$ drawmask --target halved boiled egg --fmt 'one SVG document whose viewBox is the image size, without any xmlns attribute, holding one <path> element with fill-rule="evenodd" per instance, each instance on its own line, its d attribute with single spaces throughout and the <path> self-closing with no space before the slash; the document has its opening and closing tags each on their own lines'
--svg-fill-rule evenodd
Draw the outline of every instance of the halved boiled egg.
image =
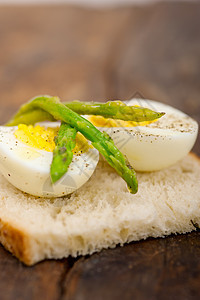
<svg viewBox="0 0 200 300">
<path fill-rule="evenodd" d="M 54 144 L 53 139 L 59 129 L 56 128 L 59 124 L 49 122 L 35 127 L 31 126 L 21 125 L 19 127 L 8 127 L 0 126 L 0 170 L 9 182 L 19 189 L 31 195 L 43 197 L 60 197 L 71 193 L 83 185 L 92 175 L 95 169 L 99 159 L 98 151 L 89 145 L 87 140 L 80 134 L 77 135 L 77 145 L 75 148 L 73 159 L 66 174 L 56 183 L 52 184 L 50 176 L 50 166 L 52 161 Z"/>
<path fill-rule="evenodd" d="M 93 123 L 99 130 L 107 132 L 112 138 L 119 149 L 126 157 L 135 170 L 140 171 L 156 171 L 170 166 L 180 160 L 190 152 L 196 140 L 198 132 L 198 126 L 197 122 L 187 115 L 180 111 L 170 106 L 155 101 L 138 99 L 134 99 L 124 102 L 130 106 L 135 105 L 145 107 L 160 112 L 165 112 L 165 115 L 155 122 L 144 122 L 140 123 L 128 122 L 117 120 L 104 119 L 103 117 L 95 116 L 87 116 L 87 119 Z"/>
</svg>

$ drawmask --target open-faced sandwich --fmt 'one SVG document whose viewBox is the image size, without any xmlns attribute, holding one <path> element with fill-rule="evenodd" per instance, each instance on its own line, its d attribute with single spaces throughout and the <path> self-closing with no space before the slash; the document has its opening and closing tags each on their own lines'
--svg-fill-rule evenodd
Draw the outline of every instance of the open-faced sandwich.
<svg viewBox="0 0 200 300">
<path fill-rule="evenodd" d="M 0 126 L 0 242 L 10 251 L 28 266 L 46 258 L 62 258 L 71 255 L 75 257 L 79 255 L 91 254 L 102 249 L 150 237 L 163 237 L 172 233 L 185 233 L 196 229 L 200 224 L 200 162 L 198 157 L 193 154 L 189 154 L 196 140 L 198 132 L 198 123 L 179 110 L 155 101 L 136 99 L 128 101 L 111 101 L 106 103 L 84 102 L 77 101 L 62 103 L 57 97 L 39 96 L 24 104 L 10 121 L 4 126 Z"/>
</svg>

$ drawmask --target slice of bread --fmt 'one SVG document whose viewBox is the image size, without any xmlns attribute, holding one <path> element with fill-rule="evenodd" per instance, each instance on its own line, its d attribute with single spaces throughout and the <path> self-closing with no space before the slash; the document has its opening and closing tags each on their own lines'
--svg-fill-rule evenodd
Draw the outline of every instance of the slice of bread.
<svg viewBox="0 0 200 300">
<path fill-rule="evenodd" d="M 136 195 L 130 194 L 127 190 L 125 182 L 102 160 L 99 164 L 92 178 L 81 188 L 68 197 L 49 199 L 36 198 L 23 193 L 12 186 L 0 175 L 0 242 L 11 252 L 27 265 L 31 265 L 46 258 L 62 258 L 71 255 L 75 257 L 79 255 L 91 254 L 104 248 L 113 248 L 118 244 L 122 245 L 127 242 L 140 240 L 149 237 L 163 237 L 172 233 L 183 233 L 190 232 L 200 225 L 200 160 L 194 154 L 190 154 L 177 164 L 165 170 L 149 173 L 138 173 L 139 191 Z"/>
</svg>

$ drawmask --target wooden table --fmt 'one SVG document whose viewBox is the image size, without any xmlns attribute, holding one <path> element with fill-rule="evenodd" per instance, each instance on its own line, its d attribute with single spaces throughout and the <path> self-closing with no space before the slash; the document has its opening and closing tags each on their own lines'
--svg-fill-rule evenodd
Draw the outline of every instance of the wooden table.
<svg viewBox="0 0 200 300">
<path fill-rule="evenodd" d="M 96 10 L 65 6 L 41 7 L 0 7 L 0 117 L 1 123 L 5 122 L 17 108 L 21 104 L 37 94 L 44 94 L 58 95 L 64 100 L 80 99 L 89 100 L 127 99 L 133 96 L 158 100 L 180 108 L 200 122 L 200 3 L 181 3 L 156 4 L 149 6 L 104 10 Z M 0 300 L 15 299 L 71 299 L 75 300 L 150 299 L 200 299 L 200 246 L 199 231 L 185 235 L 171 236 L 164 239 L 149 239 L 145 241 L 137 242 L 111 250 L 104 250 L 100 253 L 76 259 L 71 258 L 58 261 L 46 261 L 28 269 L 0 246 Z M 193 150 L 200 155 L 200 138 Z"/>
</svg>

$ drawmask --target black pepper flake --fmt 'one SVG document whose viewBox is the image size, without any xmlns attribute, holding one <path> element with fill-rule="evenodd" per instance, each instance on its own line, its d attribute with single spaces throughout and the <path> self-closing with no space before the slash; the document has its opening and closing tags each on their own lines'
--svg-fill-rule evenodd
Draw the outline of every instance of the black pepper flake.
<svg viewBox="0 0 200 300">
<path fill-rule="evenodd" d="M 59 151 L 61 153 L 59 154 L 64 154 L 66 151 L 66 147 L 61 147 Z"/>
</svg>

